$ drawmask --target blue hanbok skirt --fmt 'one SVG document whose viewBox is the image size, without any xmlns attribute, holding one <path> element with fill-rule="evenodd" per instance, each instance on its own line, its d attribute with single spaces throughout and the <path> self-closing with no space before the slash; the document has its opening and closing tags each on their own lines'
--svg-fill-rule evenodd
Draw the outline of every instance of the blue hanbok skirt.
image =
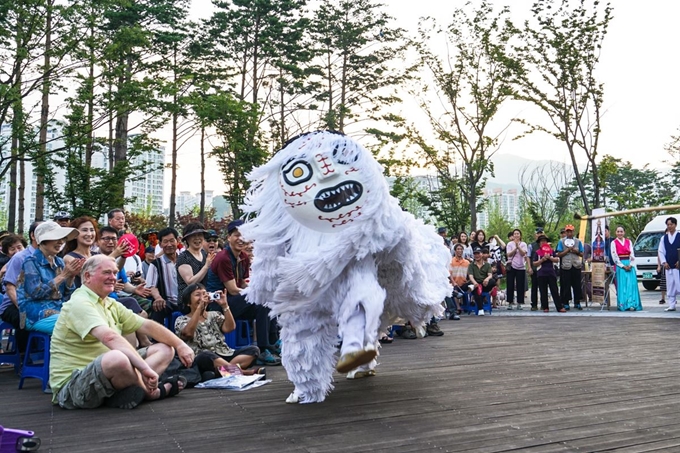
<svg viewBox="0 0 680 453">
<path fill-rule="evenodd" d="M 618 266 L 616 267 L 617 291 L 617 307 L 619 311 L 624 311 L 632 309 L 636 311 L 641 311 L 643 308 L 641 302 L 636 273 L 636 269 L 634 266 L 628 271 Z M 630 261 L 629 259 L 623 259 L 621 260 L 624 265 L 629 265 Z"/>
</svg>

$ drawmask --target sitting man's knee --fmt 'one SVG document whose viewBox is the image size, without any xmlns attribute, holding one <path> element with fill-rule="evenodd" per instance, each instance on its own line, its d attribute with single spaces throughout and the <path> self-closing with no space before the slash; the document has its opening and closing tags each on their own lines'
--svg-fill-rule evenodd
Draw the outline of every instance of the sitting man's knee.
<svg viewBox="0 0 680 453">
<path fill-rule="evenodd" d="M 118 350 L 112 350 L 105 353 L 102 357 L 102 368 L 108 376 L 107 370 L 133 371 L 132 365 L 128 357 L 122 352 Z"/>
<path fill-rule="evenodd" d="M 174 357 L 175 351 L 173 347 L 162 343 L 156 343 L 149 347 L 147 355 L 151 354 L 158 355 L 162 356 L 170 360 Z"/>
</svg>

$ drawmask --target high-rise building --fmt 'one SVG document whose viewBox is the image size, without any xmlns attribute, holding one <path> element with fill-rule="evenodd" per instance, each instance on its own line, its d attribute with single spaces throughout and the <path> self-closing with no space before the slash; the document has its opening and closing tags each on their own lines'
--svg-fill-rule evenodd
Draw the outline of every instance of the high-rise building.
<svg viewBox="0 0 680 453">
<path fill-rule="evenodd" d="M 151 151 L 145 151 L 130 161 L 132 165 L 140 165 L 144 163 L 146 169 L 139 180 L 125 182 L 125 197 L 135 197 L 135 202 L 124 207 L 131 212 L 147 212 L 151 214 L 162 214 L 164 183 L 164 147 L 160 147 Z M 24 196 L 24 224 L 26 228 L 35 218 L 36 210 L 37 176 L 30 161 L 25 161 L 25 176 L 26 184 Z M 10 178 L 8 171 L 0 181 L 0 226 L 6 225 L 6 218 L 9 207 Z M 64 146 L 59 125 L 51 124 L 48 129 L 48 137 L 47 150 L 59 149 Z M 0 153 L 5 157 L 9 155 L 10 147 L 11 126 L 3 124 L 0 128 Z M 102 152 L 95 152 L 92 157 L 92 166 L 98 168 L 108 168 L 108 159 Z M 64 169 L 54 167 L 53 171 L 56 179 L 55 184 L 58 189 L 65 186 L 66 178 Z M 59 207 L 52 207 L 45 199 L 44 218 L 50 218 Z"/>
<path fill-rule="evenodd" d="M 489 199 L 483 211 L 478 213 L 478 228 L 484 229 L 488 227 L 489 223 L 489 209 L 499 209 L 500 213 L 503 218 L 507 219 L 510 224 L 516 225 L 519 220 L 519 198 L 517 189 L 511 189 L 496 188 L 492 189 L 485 189 L 483 193 L 483 197 Z"/>
</svg>

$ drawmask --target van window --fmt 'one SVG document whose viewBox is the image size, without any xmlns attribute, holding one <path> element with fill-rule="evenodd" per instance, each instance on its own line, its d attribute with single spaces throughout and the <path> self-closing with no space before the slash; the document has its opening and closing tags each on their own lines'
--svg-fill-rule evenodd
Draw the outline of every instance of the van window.
<svg viewBox="0 0 680 453">
<path fill-rule="evenodd" d="M 646 233 L 641 233 L 638 237 L 634 245 L 634 252 L 637 257 L 649 257 L 658 255 L 658 250 L 659 242 L 662 237 L 664 233 L 662 232 L 650 232 Z"/>
</svg>

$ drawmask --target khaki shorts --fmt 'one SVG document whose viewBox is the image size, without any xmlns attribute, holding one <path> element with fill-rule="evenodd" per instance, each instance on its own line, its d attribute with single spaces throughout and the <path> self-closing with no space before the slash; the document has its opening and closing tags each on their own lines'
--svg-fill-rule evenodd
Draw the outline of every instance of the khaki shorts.
<svg viewBox="0 0 680 453">
<path fill-rule="evenodd" d="M 71 378 L 60 390 L 57 396 L 58 403 L 62 408 L 69 409 L 73 409 L 82 408 L 83 409 L 99 407 L 103 404 L 105 399 L 112 396 L 116 390 L 103 372 L 101 363 L 102 361 L 102 356 L 101 355 L 82 370 L 75 370 L 72 374 Z"/>
</svg>

